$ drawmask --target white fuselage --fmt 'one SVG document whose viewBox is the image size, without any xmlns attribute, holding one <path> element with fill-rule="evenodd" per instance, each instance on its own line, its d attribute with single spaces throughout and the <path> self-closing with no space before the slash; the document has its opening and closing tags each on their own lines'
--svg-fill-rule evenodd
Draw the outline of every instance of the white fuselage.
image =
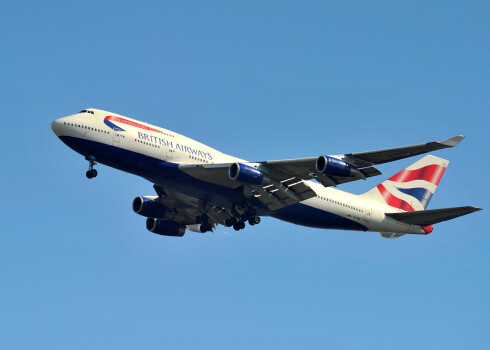
<svg viewBox="0 0 490 350">
<path fill-rule="evenodd" d="M 223 153 L 206 145 L 172 131 L 123 116 L 95 109 L 88 109 L 84 112 L 58 119 L 52 124 L 53 132 L 79 153 L 87 153 L 81 150 L 86 143 L 89 148 L 95 144 L 104 146 L 105 157 L 110 158 L 112 153 L 118 151 L 126 151 L 174 164 L 218 164 L 240 162 L 246 161 Z M 347 220 L 365 228 L 366 231 L 425 234 L 424 230 L 420 226 L 408 225 L 386 217 L 384 213 L 390 213 L 402 211 L 379 202 L 374 202 L 365 197 L 326 187 L 316 182 L 308 181 L 308 184 L 318 196 L 301 202 L 302 205 L 322 211 Z M 320 227 L 317 223 L 311 225 L 306 222 L 297 220 L 293 217 L 289 218 L 287 214 L 277 216 L 270 212 L 270 215 L 289 221 L 309 226 Z M 128 170 L 124 166 L 109 162 L 102 162 L 114 167 L 147 177 L 136 172 L 137 166 Z M 73 147 L 66 140 L 77 140 L 81 146 Z M 349 227 L 334 226 L 339 229 L 353 229 Z"/>
</svg>

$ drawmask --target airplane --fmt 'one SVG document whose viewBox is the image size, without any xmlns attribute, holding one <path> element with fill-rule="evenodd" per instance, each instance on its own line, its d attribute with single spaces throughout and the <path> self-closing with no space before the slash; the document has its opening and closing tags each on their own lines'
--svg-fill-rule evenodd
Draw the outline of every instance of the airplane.
<svg viewBox="0 0 490 350">
<path fill-rule="evenodd" d="M 481 210 L 477 207 L 469 206 L 427 210 L 426 208 L 450 161 L 430 155 L 426 156 L 364 193 L 357 195 L 332 188 L 348 182 L 367 179 L 381 174 L 376 165 L 456 146 L 465 136 L 459 135 L 441 142 L 434 142 L 365 152 L 292 159 L 251 162 L 231 156 L 172 131 L 104 110 L 89 108 L 72 115 L 55 120 L 51 125 L 53 132 L 69 147 L 83 156 L 89 162 L 88 179 L 97 177 L 95 165 L 99 163 L 145 178 L 153 184 L 156 195 L 137 196 L 132 203 L 132 211 L 147 218 L 146 227 L 150 232 L 165 236 L 182 237 L 187 230 L 200 233 L 214 231 L 218 224 L 233 228 L 237 231 L 260 223 L 261 217 L 268 216 L 295 224 L 315 228 L 379 232 L 384 238 L 397 238 L 406 234 L 426 235 L 432 232 L 434 224 Z"/>
</svg>

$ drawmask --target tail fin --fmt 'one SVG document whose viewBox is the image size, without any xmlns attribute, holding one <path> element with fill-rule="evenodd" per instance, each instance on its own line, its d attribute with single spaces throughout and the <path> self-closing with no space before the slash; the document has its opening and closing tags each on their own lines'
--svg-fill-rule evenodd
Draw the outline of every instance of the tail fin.
<svg viewBox="0 0 490 350">
<path fill-rule="evenodd" d="M 369 199 L 387 204 L 392 207 L 406 211 L 411 211 L 424 210 L 427 206 L 439 183 L 450 161 L 430 155 L 428 155 L 414 163 L 402 171 L 363 194 L 361 196 L 370 198 Z"/>
</svg>

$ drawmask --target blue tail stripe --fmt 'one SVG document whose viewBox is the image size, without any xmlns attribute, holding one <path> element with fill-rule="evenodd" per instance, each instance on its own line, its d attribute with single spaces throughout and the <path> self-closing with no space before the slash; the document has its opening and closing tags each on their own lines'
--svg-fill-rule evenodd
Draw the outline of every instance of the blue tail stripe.
<svg viewBox="0 0 490 350">
<path fill-rule="evenodd" d="M 401 188 L 397 188 L 400 192 L 404 193 L 413 197 L 420 201 L 424 208 L 426 208 L 433 194 L 428 190 L 424 188 L 407 188 L 409 189 Z"/>
</svg>

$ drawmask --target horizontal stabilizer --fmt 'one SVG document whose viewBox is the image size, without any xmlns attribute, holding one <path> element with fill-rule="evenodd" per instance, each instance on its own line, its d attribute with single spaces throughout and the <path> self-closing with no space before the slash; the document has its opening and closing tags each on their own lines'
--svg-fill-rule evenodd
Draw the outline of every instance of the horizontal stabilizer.
<svg viewBox="0 0 490 350">
<path fill-rule="evenodd" d="M 469 206 L 464 207 L 459 207 L 439 209 L 427 210 L 414 211 L 410 212 L 396 213 L 387 213 L 386 216 L 401 222 L 408 224 L 423 226 L 427 226 L 452 219 L 475 212 L 481 210 L 480 208 Z"/>
</svg>

